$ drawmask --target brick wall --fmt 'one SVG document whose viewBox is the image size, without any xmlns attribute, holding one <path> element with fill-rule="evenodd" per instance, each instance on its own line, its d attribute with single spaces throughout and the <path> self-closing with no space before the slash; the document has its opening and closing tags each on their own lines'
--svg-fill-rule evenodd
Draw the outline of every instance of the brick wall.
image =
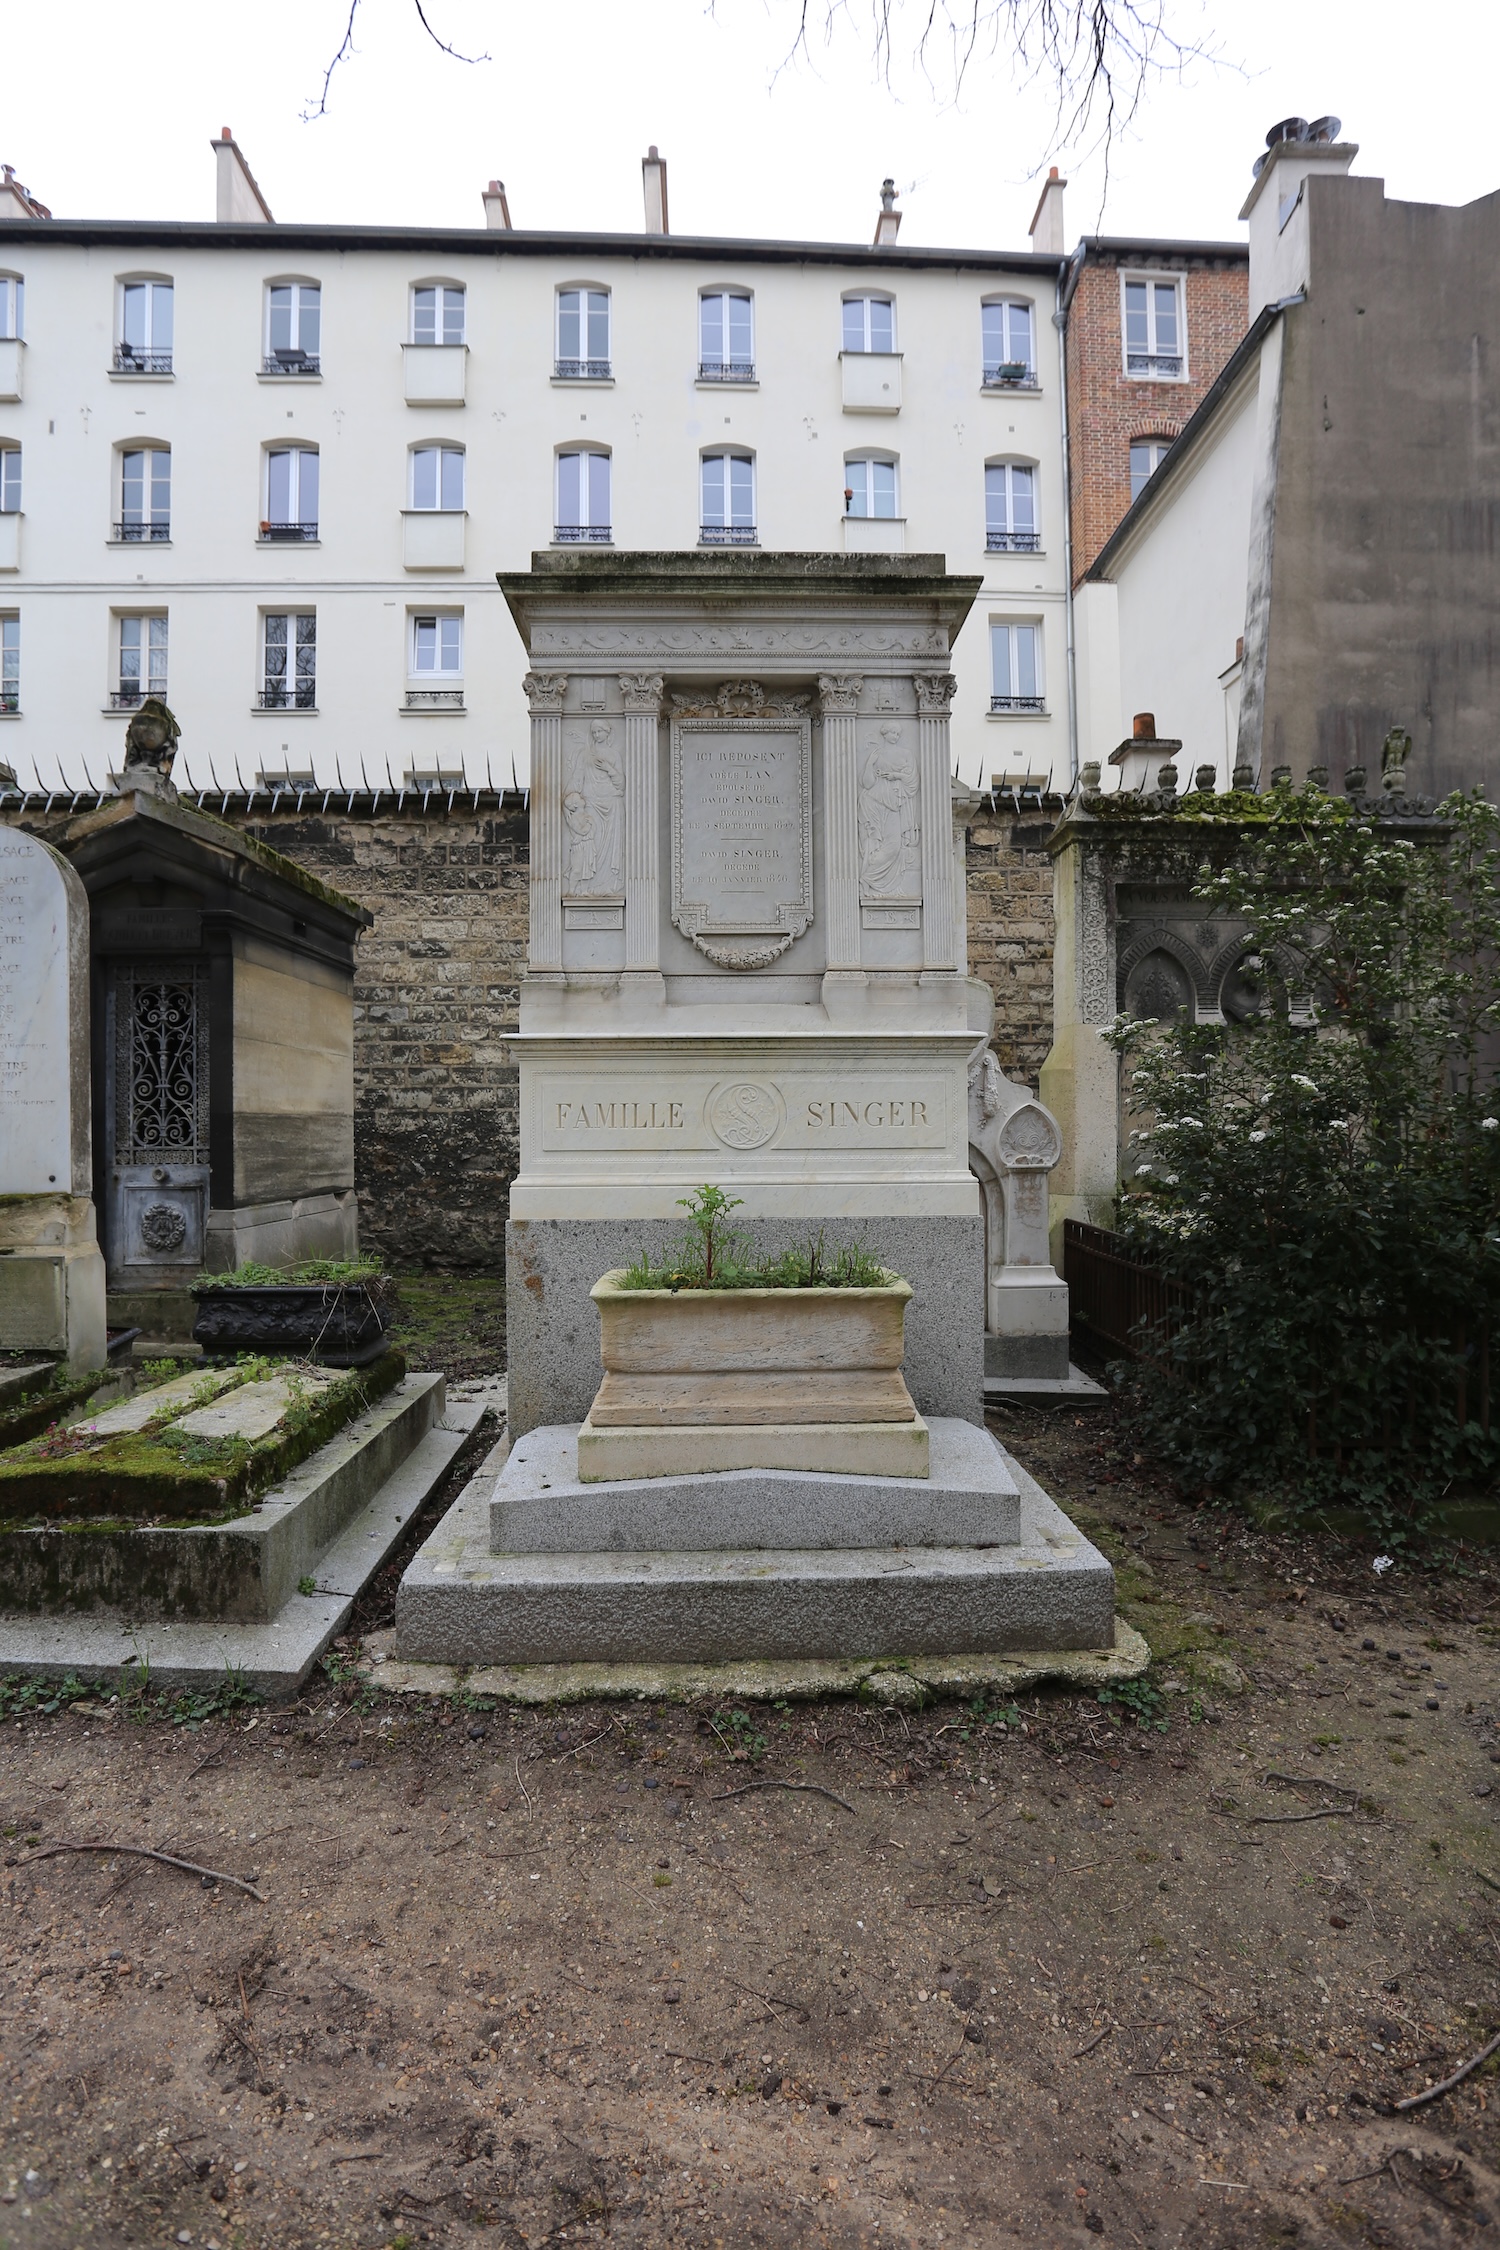
<svg viewBox="0 0 1500 2250">
<path fill-rule="evenodd" d="M 1243 337 L 1248 323 L 1248 266 L 1244 257 L 1178 254 L 1130 256 L 1091 250 L 1081 271 L 1068 316 L 1067 350 L 1074 583 L 1085 574 L 1130 505 L 1129 449 L 1132 438 L 1175 438 Z M 1152 273 L 1182 273 L 1185 279 L 1187 381 L 1153 382 L 1126 377 L 1123 370 L 1121 269 L 1133 267 Z"/>
<path fill-rule="evenodd" d="M 504 1034 L 516 1028 L 518 984 L 526 946 L 528 857 L 526 817 L 517 799 L 474 810 L 381 806 L 376 812 L 241 814 L 236 824 L 366 905 L 377 919 L 358 947 L 355 992 L 355 1162 L 362 1243 L 401 1266 L 499 1270 L 509 1185 L 519 1160 L 516 1077 L 503 1049 Z"/>
<path fill-rule="evenodd" d="M 376 924 L 357 945 L 355 990 L 355 1169 L 362 1243 L 399 1266 L 459 1270 L 500 1270 L 510 1181 L 518 1165 L 517 1076 L 504 1051 L 505 1034 L 514 1030 L 527 937 L 528 829 L 520 799 L 483 794 L 477 807 L 381 803 L 350 811 L 209 804 L 212 809 L 372 910 Z M 996 994 L 995 1051 L 1005 1071 L 1033 1085 L 1052 1038 L 1052 874 L 1045 843 L 1054 814 L 985 810 L 972 822 L 968 855 L 970 973 L 987 978 Z M 21 812 L 22 826 L 45 827 Z"/>
</svg>

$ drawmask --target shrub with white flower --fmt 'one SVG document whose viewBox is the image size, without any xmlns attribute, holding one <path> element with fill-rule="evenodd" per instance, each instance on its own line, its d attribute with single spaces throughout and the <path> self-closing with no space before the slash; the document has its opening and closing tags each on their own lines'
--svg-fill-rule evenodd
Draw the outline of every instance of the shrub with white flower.
<svg viewBox="0 0 1500 2250">
<path fill-rule="evenodd" d="M 1134 1155 L 1117 1222 L 1176 1286 L 1177 1326 L 1134 1366 L 1128 1394 L 1142 1434 L 1189 1487 L 1218 1496 L 1269 1491 L 1295 1506 L 1358 1505 L 1392 1548 L 1441 1490 L 1483 1492 L 1500 1483 L 1500 1398 L 1487 1436 L 1478 1417 L 1484 1338 L 1500 1353 L 1500 929 L 1500 813 L 1476 796 L 1449 798 L 1417 848 L 1341 800 L 1310 790 L 1260 798 L 1266 817 L 1240 831 L 1239 857 L 1202 872 L 1193 892 L 1210 916 L 1237 917 L 1256 934 L 1240 968 L 1257 992 L 1256 1012 L 1228 1025 L 1116 1023 L 1106 1035 L 1127 1058 Z"/>
</svg>

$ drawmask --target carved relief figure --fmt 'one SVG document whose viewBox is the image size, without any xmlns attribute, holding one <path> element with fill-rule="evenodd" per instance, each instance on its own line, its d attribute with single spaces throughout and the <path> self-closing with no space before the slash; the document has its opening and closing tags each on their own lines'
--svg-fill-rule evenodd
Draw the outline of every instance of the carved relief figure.
<svg viewBox="0 0 1500 2250">
<path fill-rule="evenodd" d="M 919 783 L 915 759 L 904 743 L 902 729 L 894 724 L 880 728 L 880 744 L 867 753 L 860 776 L 857 822 L 861 897 L 879 898 L 916 896 L 920 889 L 919 867 L 920 831 L 918 812 Z"/>
<path fill-rule="evenodd" d="M 568 889 L 573 892 L 597 889 L 616 894 L 623 888 L 624 776 L 613 746 L 613 726 L 608 720 L 597 719 L 590 723 L 588 747 L 583 753 L 572 787 L 565 792 L 562 809 L 569 834 Z"/>
<path fill-rule="evenodd" d="M 595 882 L 597 854 L 594 818 L 581 791 L 574 789 L 565 792 L 562 800 L 564 821 L 568 831 L 568 861 L 566 887 L 571 894 L 585 891 Z"/>
</svg>

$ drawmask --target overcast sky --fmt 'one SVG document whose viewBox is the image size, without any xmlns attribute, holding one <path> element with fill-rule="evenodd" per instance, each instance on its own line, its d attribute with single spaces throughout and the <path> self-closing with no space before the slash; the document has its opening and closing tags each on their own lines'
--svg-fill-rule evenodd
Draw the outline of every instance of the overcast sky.
<svg viewBox="0 0 1500 2250">
<path fill-rule="evenodd" d="M 443 57 L 424 38 L 409 0 L 363 0 L 354 57 L 335 74 L 326 118 L 302 122 L 342 35 L 349 0 L 265 0 L 235 9 L 187 0 L 55 0 L 6 10 L 0 155 L 58 216 L 213 218 L 212 134 L 232 125 L 277 219 L 479 225 L 484 181 L 503 177 L 517 226 L 636 230 L 641 226 L 640 156 L 654 140 L 667 158 L 674 232 L 868 240 L 885 173 L 901 186 L 905 241 L 942 246 L 1024 247 L 1039 172 L 1060 159 L 1069 177 L 1067 230 L 1233 239 L 1253 157 L 1277 118 L 1337 112 L 1362 151 L 1356 170 L 1383 176 L 1393 196 L 1465 203 L 1500 186 L 1492 116 L 1500 34 L 1495 0 L 1428 0 L 1419 13 L 1379 0 L 1165 0 L 1174 29 L 1219 54 L 1155 85 L 1113 159 L 1107 191 L 1099 154 L 1052 146 L 1051 106 L 1041 90 L 1018 85 L 1008 61 L 980 51 L 957 98 L 939 51 L 928 83 L 899 44 L 889 89 L 872 65 L 869 0 L 847 0 L 832 40 L 788 59 L 800 0 L 426 0 L 431 21 L 456 47 L 492 58 L 471 68 Z M 828 0 L 810 0 L 815 24 L 825 20 Z M 914 22 L 919 0 L 898 0 Z"/>
</svg>

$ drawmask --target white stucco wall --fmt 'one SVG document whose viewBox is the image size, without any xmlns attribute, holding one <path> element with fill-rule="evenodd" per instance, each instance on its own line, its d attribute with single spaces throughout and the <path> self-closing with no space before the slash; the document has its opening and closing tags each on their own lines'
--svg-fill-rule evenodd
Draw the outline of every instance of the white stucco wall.
<svg viewBox="0 0 1500 2250">
<path fill-rule="evenodd" d="M 1212 424 L 1107 564 L 1108 582 L 1086 582 L 1079 595 L 1080 703 L 1080 761 L 1100 760 L 1104 789 L 1117 787 L 1120 771 L 1107 763 L 1137 712 L 1152 712 L 1161 736 L 1183 739 L 1178 786 L 1188 789 L 1197 764 L 1214 763 L 1220 788 L 1228 788 L 1234 758 L 1226 725 L 1226 691 L 1238 702 L 1237 677 L 1226 685 L 1223 675 L 1235 665 L 1236 646 L 1246 629 L 1247 561 L 1257 449 L 1257 383 L 1253 364 L 1223 403 Z"/>
<path fill-rule="evenodd" d="M 726 251 L 669 260 L 633 250 L 508 251 L 503 235 L 475 231 L 471 247 L 321 248 L 269 226 L 230 245 L 205 228 L 184 239 L 64 243 L 40 223 L 0 228 L 0 271 L 25 275 L 22 399 L 0 403 L 0 443 L 22 446 L 24 486 L 15 570 L 0 569 L 0 612 L 21 618 L 20 713 L 0 723 L 0 754 L 26 778 L 98 778 L 119 755 L 124 719 L 108 710 L 115 617 L 124 609 L 168 611 L 169 691 L 192 780 L 250 781 L 262 765 L 311 766 L 322 783 L 463 760 L 472 779 L 527 779 L 521 649 L 494 582 L 552 538 L 555 451 L 580 439 L 612 450 L 614 545 L 647 550 L 697 545 L 699 450 L 721 441 L 755 452 L 761 548 L 842 551 L 844 456 L 864 449 L 899 456 L 903 524 L 878 528 L 911 551 L 943 552 L 952 571 L 984 575 L 984 589 L 959 645 L 953 739 L 961 777 L 1067 771 L 1059 367 L 1050 270 L 981 268 L 761 262 Z M 420 440 L 456 441 L 466 449 L 468 521 L 462 570 L 411 571 L 402 560 L 408 448 Z M 402 378 L 411 286 L 432 279 L 468 287 L 466 403 L 408 407 Z M 894 416 L 847 412 L 842 405 L 840 299 L 863 290 L 894 296 L 904 402 Z M 317 610 L 318 712 L 256 712 L 261 612 L 281 607 Z M 175 284 L 174 374 L 164 381 L 110 375 L 120 276 L 168 276 Z M 319 545 L 258 545 L 263 447 L 290 439 L 320 447 Z M 464 712 L 407 714 L 407 613 L 425 606 L 464 610 Z M 264 286 L 286 276 L 322 284 L 321 380 L 261 379 Z M 612 386 L 553 381 L 555 290 L 576 282 L 610 287 L 613 302 Z M 697 294 L 714 283 L 754 295 L 758 388 L 698 385 Z M 112 546 L 121 448 L 152 439 L 172 445 L 172 544 Z M 990 719 L 990 620 L 1040 620 L 1045 633 L 1046 716 Z M 999 454 L 1037 463 L 1044 555 L 986 554 L 984 465 Z M 1030 298 L 1041 387 L 1034 395 L 982 391 L 980 302 L 995 294 Z"/>
</svg>

